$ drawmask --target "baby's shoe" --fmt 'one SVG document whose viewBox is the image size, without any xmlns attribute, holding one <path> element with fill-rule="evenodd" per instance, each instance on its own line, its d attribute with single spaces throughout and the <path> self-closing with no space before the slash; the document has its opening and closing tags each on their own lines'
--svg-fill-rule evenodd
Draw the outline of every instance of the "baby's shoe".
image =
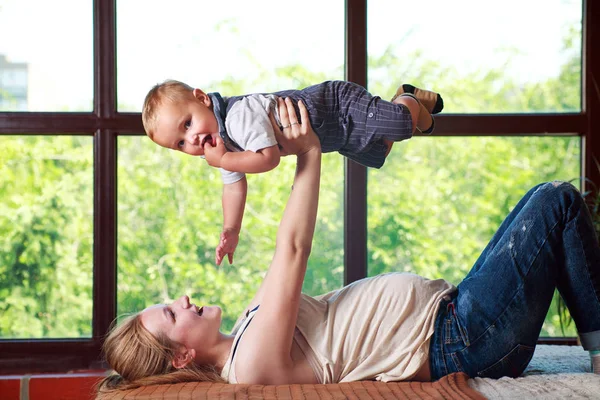
<svg viewBox="0 0 600 400">
<path fill-rule="evenodd" d="M 420 108 L 419 112 L 419 116 L 417 120 L 416 127 L 421 133 L 428 134 L 432 133 L 435 125 L 435 121 L 433 117 L 425 106 L 414 94 L 410 93 L 403 93 L 395 96 L 393 100 L 399 97 L 410 97 L 416 100 Z"/>
<path fill-rule="evenodd" d="M 442 111 L 444 106 L 443 101 L 441 95 L 435 92 L 421 89 L 409 84 L 403 84 L 398 88 L 396 93 L 394 97 L 392 98 L 392 102 L 400 95 L 408 93 L 412 94 L 423 104 L 430 114 L 436 114 Z"/>
</svg>

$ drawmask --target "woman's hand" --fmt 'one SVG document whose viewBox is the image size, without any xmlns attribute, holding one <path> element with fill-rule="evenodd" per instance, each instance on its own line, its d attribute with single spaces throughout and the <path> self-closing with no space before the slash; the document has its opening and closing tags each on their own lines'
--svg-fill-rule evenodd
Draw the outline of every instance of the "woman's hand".
<svg viewBox="0 0 600 400">
<path fill-rule="evenodd" d="M 275 133 L 276 138 L 281 148 L 281 155 L 291 155 L 289 154 L 301 155 L 316 147 L 320 147 L 320 142 L 312 128 L 310 122 L 308 112 L 302 101 L 298 101 L 298 105 L 300 112 L 301 121 L 300 123 L 291 99 L 287 98 L 284 100 L 278 97 L 278 110 L 283 129 L 280 129 L 273 116 L 270 117 Z"/>
</svg>

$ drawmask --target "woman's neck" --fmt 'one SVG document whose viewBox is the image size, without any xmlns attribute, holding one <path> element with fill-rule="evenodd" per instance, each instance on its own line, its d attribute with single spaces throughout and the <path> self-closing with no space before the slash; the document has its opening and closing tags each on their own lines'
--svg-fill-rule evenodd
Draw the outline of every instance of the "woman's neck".
<svg viewBox="0 0 600 400">
<path fill-rule="evenodd" d="M 218 372 L 220 373 L 225 365 L 228 359 L 231 352 L 233 343 L 235 336 L 223 334 L 220 334 L 219 340 L 217 344 L 214 348 L 213 359 L 213 364 Z"/>
</svg>

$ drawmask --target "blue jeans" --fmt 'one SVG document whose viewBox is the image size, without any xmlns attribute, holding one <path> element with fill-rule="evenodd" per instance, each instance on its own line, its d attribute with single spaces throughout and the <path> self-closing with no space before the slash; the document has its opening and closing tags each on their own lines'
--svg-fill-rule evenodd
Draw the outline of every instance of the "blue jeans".
<svg viewBox="0 0 600 400">
<path fill-rule="evenodd" d="M 532 356 L 555 289 L 559 290 L 575 322 L 583 347 L 588 350 L 600 349 L 600 249 L 588 208 L 578 190 L 569 183 L 554 182 L 537 185 L 525 195 L 504 221 L 471 270 L 457 288 L 451 299 L 442 302 L 435 324 L 435 330 L 430 343 L 430 361 L 432 381 L 450 373 L 462 371 L 473 377 L 485 377 L 498 378 L 504 376 L 517 377 L 524 371 Z"/>
</svg>

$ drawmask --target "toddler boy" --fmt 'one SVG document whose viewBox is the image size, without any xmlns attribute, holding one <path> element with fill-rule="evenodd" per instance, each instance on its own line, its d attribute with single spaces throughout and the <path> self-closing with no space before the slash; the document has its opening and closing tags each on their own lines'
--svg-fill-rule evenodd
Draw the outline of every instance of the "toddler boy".
<svg viewBox="0 0 600 400">
<path fill-rule="evenodd" d="M 206 93 L 174 79 L 153 86 L 145 98 L 142 114 L 143 125 L 148 136 L 158 145 L 192 155 L 205 157 L 209 165 L 220 168 L 223 182 L 223 228 L 215 259 L 218 266 L 227 253 L 230 264 L 238 242 L 246 199 L 247 185 L 244 173 L 259 173 L 271 170 L 279 164 L 281 153 L 275 137 L 271 115 L 282 130 L 291 126 L 281 126 L 277 111 L 277 98 L 290 98 L 296 107 L 301 100 L 308 110 L 311 125 L 320 140 L 323 153 L 336 151 L 356 162 L 368 167 L 381 168 L 394 143 L 412 137 L 415 128 L 424 133 L 431 133 L 435 125 L 432 115 L 443 111 L 443 101 L 439 94 L 406 84 L 399 87 L 394 97 L 389 102 L 371 94 L 364 88 L 348 81 L 328 81 L 299 90 L 287 90 L 271 93 L 260 93 L 229 97 L 222 97 L 218 92 Z M 210 146 L 212 150 L 205 152 L 205 146 Z"/>
</svg>

